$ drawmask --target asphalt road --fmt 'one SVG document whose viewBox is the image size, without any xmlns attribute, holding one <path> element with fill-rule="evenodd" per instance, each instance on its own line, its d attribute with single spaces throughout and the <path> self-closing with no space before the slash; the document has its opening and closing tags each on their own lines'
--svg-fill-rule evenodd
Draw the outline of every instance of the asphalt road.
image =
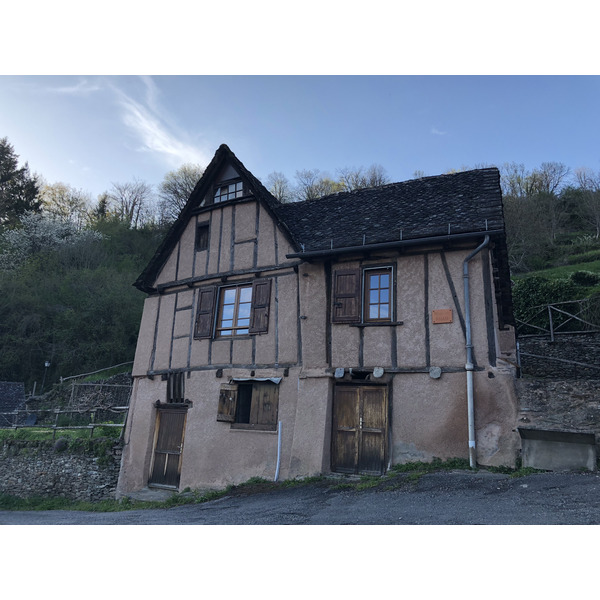
<svg viewBox="0 0 600 600">
<path fill-rule="evenodd" d="M 329 482 L 276 489 L 272 491 L 228 496 L 202 504 L 186 505 L 165 509 L 151 509 L 106 513 L 71 511 L 0 511 L 0 524 L 7 525 L 285 525 L 511 525 L 585 525 L 600 524 L 600 475 L 593 473 L 544 473 L 515 478 L 485 471 L 458 471 L 427 474 L 415 482 L 402 475 L 382 486 L 363 490 L 337 489 Z"/>
</svg>

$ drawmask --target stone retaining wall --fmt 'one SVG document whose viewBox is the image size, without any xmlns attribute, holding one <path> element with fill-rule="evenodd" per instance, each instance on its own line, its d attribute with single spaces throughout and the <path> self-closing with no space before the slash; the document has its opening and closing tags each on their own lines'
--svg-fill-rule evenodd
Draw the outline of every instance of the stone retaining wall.
<svg viewBox="0 0 600 600">
<path fill-rule="evenodd" d="M 524 376 L 537 377 L 547 377 L 557 379 L 575 378 L 579 379 L 588 378 L 595 378 L 600 379 L 600 332 L 591 333 L 556 334 L 553 342 L 549 336 L 536 336 L 519 338 L 519 345 L 521 356 L 521 371 Z M 536 358 L 528 354 L 538 355 L 544 358 Z M 583 365 L 595 365 L 595 368 Z"/>
<path fill-rule="evenodd" d="M 517 427 L 545 430 L 580 432 L 595 433 L 597 450 L 600 457 L 600 379 L 577 380 L 573 379 L 519 379 L 515 382 L 520 405 Z"/>
<path fill-rule="evenodd" d="M 56 443 L 10 440 L 3 443 L 0 459 L 0 493 L 26 498 L 35 496 L 54 497 L 64 497 L 72 500 L 95 501 L 115 498 L 116 486 L 120 467 L 121 449 L 120 445 L 111 446 L 105 453 L 105 447 L 98 442 L 87 448 L 64 448 L 60 441 Z M 97 456 L 99 448 L 103 450 L 101 456 Z"/>
</svg>

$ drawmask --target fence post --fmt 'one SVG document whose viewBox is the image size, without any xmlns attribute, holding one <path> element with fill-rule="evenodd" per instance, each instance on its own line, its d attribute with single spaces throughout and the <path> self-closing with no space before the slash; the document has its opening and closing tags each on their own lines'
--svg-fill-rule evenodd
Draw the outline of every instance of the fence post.
<svg viewBox="0 0 600 600">
<path fill-rule="evenodd" d="M 553 320 L 552 317 L 552 306 L 548 304 L 549 323 L 550 331 L 551 341 L 554 342 Z"/>
</svg>

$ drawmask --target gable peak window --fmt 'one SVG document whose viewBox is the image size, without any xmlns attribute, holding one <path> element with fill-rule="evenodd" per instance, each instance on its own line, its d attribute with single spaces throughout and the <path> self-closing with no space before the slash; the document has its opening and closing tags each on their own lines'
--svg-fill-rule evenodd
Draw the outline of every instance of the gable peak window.
<svg viewBox="0 0 600 600">
<path fill-rule="evenodd" d="M 242 180 L 231 180 L 233 181 L 223 182 L 216 186 L 213 201 L 215 203 L 223 202 L 243 197 L 244 195 L 244 186 Z"/>
</svg>

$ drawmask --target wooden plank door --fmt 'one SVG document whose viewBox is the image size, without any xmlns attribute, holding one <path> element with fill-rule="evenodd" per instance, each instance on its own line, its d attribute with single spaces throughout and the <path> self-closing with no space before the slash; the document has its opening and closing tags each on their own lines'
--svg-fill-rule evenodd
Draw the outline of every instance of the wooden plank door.
<svg viewBox="0 0 600 600">
<path fill-rule="evenodd" d="M 186 416 L 188 412 L 184 409 L 160 408 L 157 415 L 157 432 L 154 451 L 153 464 L 149 484 L 159 486 L 178 487 L 180 478 L 182 449 Z"/>
<path fill-rule="evenodd" d="M 332 470 L 336 472 L 348 473 L 379 474 L 385 472 L 387 435 L 387 388 L 380 386 L 363 386 L 341 385 L 335 388 L 333 411 L 332 452 Z"/>
</svg>

